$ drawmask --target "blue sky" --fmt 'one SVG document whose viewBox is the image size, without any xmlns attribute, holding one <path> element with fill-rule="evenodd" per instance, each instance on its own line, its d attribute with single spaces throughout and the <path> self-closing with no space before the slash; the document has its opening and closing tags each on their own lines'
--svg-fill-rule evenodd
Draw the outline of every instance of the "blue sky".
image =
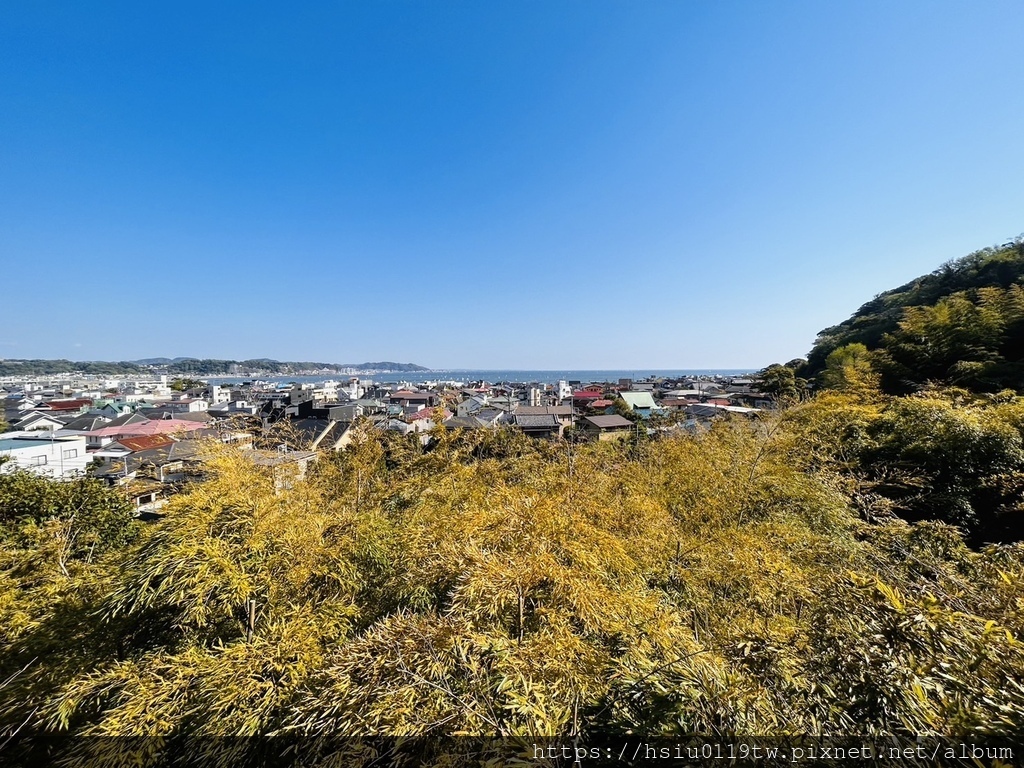
<svg viewBox="0 0 1024 768">
<path fill-rule="evenodd" d="M 1024 233 L 1024 100 L 1019 48 L 1024 6 L 1018 2 L 452 2 L 268 4 L 7 3 L 0 10 L 0 255 L 6 277 L 0 305 L 0 356 L 123 359 L 153 356 L 267 357 L 345 362 L 388 359 L 439 367 L 636 368 L 758 367 L 806 354 L 819 330 L 840 321 L 873 296 L 960 256 Z"/>
</svg>

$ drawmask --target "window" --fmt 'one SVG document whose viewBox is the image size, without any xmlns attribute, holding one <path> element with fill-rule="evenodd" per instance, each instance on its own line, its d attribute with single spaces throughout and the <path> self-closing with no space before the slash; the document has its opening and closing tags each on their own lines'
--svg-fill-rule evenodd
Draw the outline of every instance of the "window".
<svg viewBox="0 0 1024 768">
<path fill-rule="evenodd" d="M 47 464 L 47 456 L 37 456 L 33 458 L 34 465 L 39 466 Z"/>
<path fill-rule="evenodd" d="M 61 456 L 65 459 L 69 459 L 76 458 L 78 454 L 77 449 L 64 449 Z"/>
</svg>

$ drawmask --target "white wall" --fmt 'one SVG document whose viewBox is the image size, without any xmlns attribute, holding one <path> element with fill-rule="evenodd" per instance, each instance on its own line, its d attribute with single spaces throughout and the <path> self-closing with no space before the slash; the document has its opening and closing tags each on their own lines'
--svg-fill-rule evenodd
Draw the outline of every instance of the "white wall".
<svg viewBox="0 0 1024 768">
<path fill-rule="evenodd" d="M 62 437 L 51 440 L 39 440 L 38 435 L 30 433 L 10 433 L 0 437 L 0 456 L 9 457 L 10 461 L 0 465 L 0 472 L 9 472 L 15 469 L 24 469 L 40 475 L 61 479 L 83 474 L 91 458 L 86 451 L 86 442 L 83 436 Z"/>
</svg>

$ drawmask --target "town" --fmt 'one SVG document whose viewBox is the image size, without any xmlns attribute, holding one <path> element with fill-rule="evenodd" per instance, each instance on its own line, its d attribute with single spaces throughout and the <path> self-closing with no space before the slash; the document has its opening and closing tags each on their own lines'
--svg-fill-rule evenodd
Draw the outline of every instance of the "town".
<svg viewBox="0 0 1024 768">
<path fill-rule="evenodd" d="M 57 377 L 10 377 L 0 380 L 4 424 L 0 424 L 0 472 L 22 470 L 55 479 L 73 479 L 87 475 L 122 489 L 141 515 L 154 515 L 174 494 L 203 477 L 204 443 L 231 444 L 251 452 L 252 459 L 282 478 L 289 473 L 301 476 L 319 451 L 342 451 L 361 429 L 386 430 L 412 436 L 426 445 L 436 430 L 515 430 L 542 440 L 604 441 L 702 430 L 716 417 L 753 417 L 776 404 L 772 395 L 760 390 L 758 378 L 713 376 L 596 382 L 470 382 L 438 381 L 416 386 L 403 382 L 376 382 L 359 378 L 283 384 L 254 380 L 222 385 L 161 374 L 145 378 L 112 379 L 66 373 Z"/>
</svg>

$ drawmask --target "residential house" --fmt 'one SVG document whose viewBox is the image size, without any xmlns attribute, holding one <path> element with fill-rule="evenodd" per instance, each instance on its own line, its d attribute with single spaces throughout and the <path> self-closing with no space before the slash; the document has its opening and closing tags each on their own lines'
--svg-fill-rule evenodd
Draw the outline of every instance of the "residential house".
<svg viewBox="0 0 1024 768">
<path fill-rule="evenodd" d="M 2 419 L 9 424 L 12 424 L 23 418 L 27 413 L 32 411 L 35 403 L 31 400 L 22 396 L 15 396 L 5 397 L 3 403 L 4 410 Z"/>
<path fill-rule="evenodd" d="M 471 415 L 487 427 L 496 427 L 508 421 L 510 417 L 507 411 L 497 408 L 490 407 L 479 410 Z"/>
<path fill-rule="evenodd" d="M 90 412 L 112 419 L 125 415 L 129 415 L 135 411 L 137 405 L 119 402 L 108 401 L 94 407 Z"/>
<path fill-rule="evenodd" d="M 59 479 L 69 479 L 84 474 L 89 459 L 87 454 L 85 437 L 73 435 L 58 437 L 51 432 L 48 437 L 41 437 L 36 433 L 16 431 L 0 435 L 0 458 L 6 459 L 0 466 L 0 472 L 11 472 L 19 469 L 28 471 L 38 475 Z"/>
<path fill-rule="evenodd" d="M 647 419 L 658 409 L 658 407 L 652 396 L 651 392 L 647 391 L 640 392 L 636 391 L 625 391 L 619 393 L 619 397 L 625 404 L 627 408 L 637 414 L 642 418 Z"/>
<path fill-rule="evenodd" d="M 588 439 L 594 441 L 606 441 L 626 438 L 635 432 L 636 426 L 633 422 L 619 415 L 602 415 L 598 416 L 586 416 L 581 419 L 580 425 Z"/>
<path fill-rule="evenodd" d="M 561 437 L 563 426 L 555 414 L 525 414 L 517 412 L 512 415 L 512 425 L 528 436 L 549 439 Z"/>
<path fill-rule="evenodd" d="M 169 446 L 176 442 L 172 437 L 162 434 L 144 435 L 130 437 L 123 437 L 113 441 L 102 448 L 93 452 L 91 457 L 109 461 L 122 459 L 132 454 Z"/>
<path fill-rule="evenodd" d="M 207 411 L 209 407 L 209 403 L 204 398 L 181 397 L 166 401 L 156 404 L 158 408 L 175 413 L 191 413 Z"/>
<path fill-rule="evenodd" d="M 570 405 L 547 405 L 543 406 L 521 406 L 514 411 L 514 415 L 533 416 L 539 415 L 544 416 L 550 415 L 555 417 L 559 423 L 560 427 L 559 434 L 561 434 L 564 428 L 572 425 L 574 417 L 574 408 Z"/>
<path fill-rule="evenodd" d="M 712 403 L 708 402 L 690 405 L 685 410 L 687 414 L 694 418 L 703 419 L 707 419 L 734 414 L 753 417 L 760 413 L 759 409 Z"/>
<path fill-rule="evenodd" d="M 572 397 L 572 402 L 573 406 L 582 408 L 585 407 L 590 403 L 596 400 L 604 399 L 603 389 L 597 389 L 588 388 L 579 390 L 573 392 Z"/>
<path fill-rule="evenodd" d="M 424 409 L 415 413 L 405 415 L 403 421 L 409 425 L 410 429 L 403 433 L 410 431 L 417 432 L 429 432 L 436 424 L 436 409 Z M 441 416 L 442 423 L 453 417 L 453 413 L 447 409 L 443 409 Z"/>
<path fill-rule="evenodd" d="M 55 414 L 78 415 L 83 413 L 91 407 L 94 402 L 90 399 L 80 398 L 82 399 L 54 399 L 41 403 L 36 406 L 35 410 L 40 411 L 46 411 Z"/>
<path fill-rule="evenodd" d="M 177 441 L 160 436 L 148 436 L 143 438 L 125 438 L 117 443 L 123 451 L 120 456 L 108 456 L 104 465 L 91 471 L 91 475 L 111 485 L 120 486 L 138 510 L 153 510 L 162 505 L 164 497 L 190 478 L 200 476 L 202 471 L 202 462 L 199 445 L 195 440 Z"/>
<path fill-rule="evenodd" d="M 52 414 L 48 412 L 34 410 L 26 413 L 15 423 L 11 426 L 20 431 L 47 431 L 58 430 L 64 428 L 66 423 L 71 417 Z"/>
<path fill-rule="evenodd" d="M 474 394 L 459 402 L 456 406 L 455 416 L 463 417 L 472 415 L 477 411 L 481 410 L 487 406 L 488 400 L 487 396 L 483 396 Z"/>
<path fill-rule="evenodd" d="M 60 430 L 60 434 L 84 434 L 100 428 L 109 424 L 111 419 L 103 416 L 93 415 L 90 413 L 73 420 L 65 424 Z"/>
<path fill-rule="evenodd" d="M 401 390 L 392 394 L 389 398 L 389 403 L 400 405 L 409 412 L 413 412 L 426 408 L 431 408 L 439 404 L 440 399 L 437 393 L 431 392 Z"/>
<path fill-rule="evenodd" d="M 185 433 L 203 429 L 205 425 L 199 422 L 177 419 L 169 419 L 151 420 L 134 413 L 132 416 L 114 420 L 107 425 L 86 434 L 87 446 L 92 450 L 100 449 L 121 438 L 144 435 Z"/>
</svg>

